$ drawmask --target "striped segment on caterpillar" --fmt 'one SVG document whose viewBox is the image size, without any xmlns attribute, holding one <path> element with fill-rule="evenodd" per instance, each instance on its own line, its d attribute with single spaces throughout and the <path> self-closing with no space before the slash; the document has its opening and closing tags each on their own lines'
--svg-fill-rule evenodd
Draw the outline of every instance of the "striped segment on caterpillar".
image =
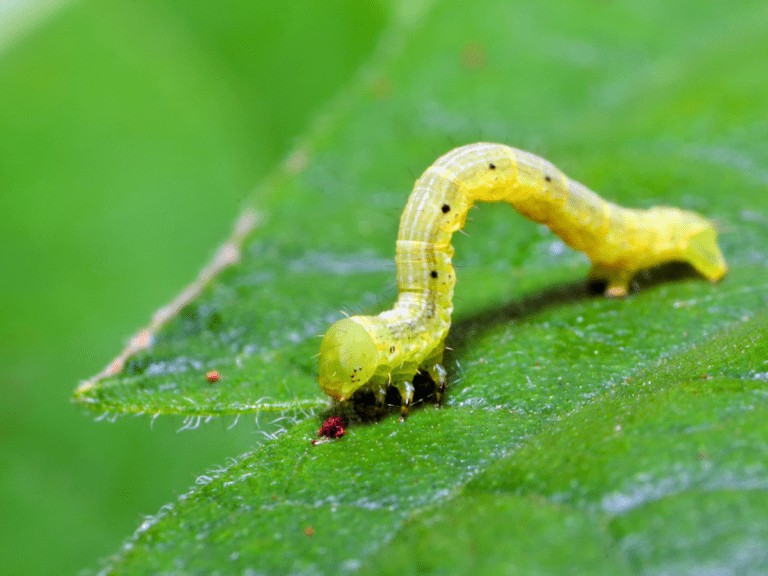
<svg viewBox="0 0 768 576">
<path fill-rule="evenodd" d="M 419 370 L 428 373 L 436 384 L 439 404 L 446 382 L 446 371 L 441 365 L 445 339 L 450 328 L 455 275 L 451 262 L 454 251 L 450 243 L 454 232 L 461 229 L 474 202 L 507 202 L 529 219 L 545 224 L 572 247 L 585 252 L 592 262 L 589 278 L 607 280 L 607 297 L 626 296 L 630 280 L 637 271 L 669 261 L 687 261 L 709 280 L 718 281 L 728 270 L 716 241 L 716 230 L 711 223 L 696 213 L 668 207 L 656 207 L 646 210 L 622 208 L 603 199 L 565 175 L 548 161 L 524 151 L 498 144 L 478 143 L 457 148 L 440 157 L 416 182 L 400 221 L 396 252 L 399 297 L 393 308 L 376 316 L 354 316 L 335 323 L 324 336 L 319 355 L 319 383 L 322 390 L 337 400 L 347 400 L 356 390 L 368 386 L 382 403 L 388 386 L 395 385 L 402 398 L 402 415 L 406 414 L 413 397 L 412 379 Z"/>
</svg>

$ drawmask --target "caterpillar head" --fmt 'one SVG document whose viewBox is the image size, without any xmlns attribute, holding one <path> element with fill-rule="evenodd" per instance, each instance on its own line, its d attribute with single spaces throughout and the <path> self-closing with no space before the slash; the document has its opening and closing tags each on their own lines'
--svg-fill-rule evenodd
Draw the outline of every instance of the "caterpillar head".
<svg viewBox="0 0 768 576">
<path fill-rule="evenodd" d="M 372 338 L 365 328 L 350 318 L 345 318 L 332 325 L 325 335 L 321 344 L 319 359 L 319 383 L 322 390 L 337 400 L 346 400 L 359 388 L 367 383 L 375 373 L 378 359 L 378 350 Z"/>
</svg>

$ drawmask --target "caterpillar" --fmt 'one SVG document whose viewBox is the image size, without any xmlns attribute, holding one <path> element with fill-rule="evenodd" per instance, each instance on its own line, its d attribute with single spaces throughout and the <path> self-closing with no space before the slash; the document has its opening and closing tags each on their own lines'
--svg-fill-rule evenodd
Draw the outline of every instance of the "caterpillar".
<svg viewBox="0 0 768 576">
<path fill-rule="evenodd" d="M 388 386 L 395 386 L 402 398 L 401 419 L 406 415 L 414 395 L 413 378 L 419 370 L 429 375 L 436 385 L 437 405 L 441 402 L 448 375 L 441 362 L 453 310 L 452 300 L 456 278 L 451 262 L 454 252 L 450 242 L 454 232 L 464 227 L 468 211 L 475 202 L 507 202 L 528 219 L 545 224 L 567 244 L 585 253 L 591 260 L 590 279 L 607 281 L 606 297 L 626 296 L 630 281 L 637 271 L 671 261 L 686 261 L 711 282 L 721 279 L 728 269 L 717 243 L 715 226 L 697 213 L 670 207 L 656 207 L 645 210 L 624 208 L 609 202 L 567 176 L 549 162 L 529 152 L 498 144 L 476 143 L 456 148 L 441 157 L 418 178 L 400 220 L 396 251 L 398 298 L 393 308 L 376 316 L 350 316 L 332 325 L 322 339 L 319 357 L 319 385 L 324 392 L 339 401 L 347 400 L 356 391 L 367 386 L 382 405 Z"/>
</svg>

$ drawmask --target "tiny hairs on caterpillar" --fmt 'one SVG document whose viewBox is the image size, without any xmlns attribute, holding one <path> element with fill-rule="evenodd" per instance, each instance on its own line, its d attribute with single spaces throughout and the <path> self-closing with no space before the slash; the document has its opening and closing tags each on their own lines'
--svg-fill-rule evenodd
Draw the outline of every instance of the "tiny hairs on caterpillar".
<svg viewBox="0 0 768 576">
<path fill-rule="evenodd" d="M 347 400 L 357 389 L 368 387 L 381 405 L 389 385 L 396 387 L 402 399 L 401 415 L 405 416 L 415 393 L 411 382 L 418 371 L 426 372 L 436 384 L 438 405 L 446 385 L 446 372 L 441 363 L 451 320 L 455 275 L 451 262 L 454 251 L 450 241 L 454 232 L 461 229 L 474 202 L 507 202 L 527 218 L 544 224 L 573 248 L 584 252 L 593 263 L 588 277 L 607 281 L 607 297 L 626 296 L 630 280 L 637 271 L 669 261 L 686 261 L 712 282 L 721 279 L 728 269 L 717 243 L 714 225 L 696 213 L 669 207 L 656 207 L 646 210 L 624 208 L 605 201 L 581 184 L 570 179 L 549 162 L 533 154 L 500 144 L 476 143 L 454 149 L 438 159 L 417 180 L 401 218 L 396 248 L 396 259 L 399 296 L 393 308 L 376 316 L 356 316 L 343 319 L 331 326 L 321 344 L 319 359 L 319 384 L 323 391 L 338 401 Z"/>
</svg>

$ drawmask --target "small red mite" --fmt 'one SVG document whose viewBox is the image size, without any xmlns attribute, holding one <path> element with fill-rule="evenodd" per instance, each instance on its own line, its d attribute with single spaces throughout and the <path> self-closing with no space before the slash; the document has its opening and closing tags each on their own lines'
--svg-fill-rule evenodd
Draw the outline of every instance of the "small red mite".
<svg viewBox="0 0 768 576">
<path fill-rule="evenodd" d="M 218 381 L 220 377 L 220 375 L 218 371 L 212 370 L 214 371 L 209 371 L 206 375 L 206 377 L 209 383 L 214 383 Z"/>
<path fill-rule="evenodd" d="M 314 532 L 314 529 L 311 527 L 307 527 L 304 531 L 307 536 L 312 536 Z"/>
<path fill-rule="evenodd" d="M 318 437 L 339 438 L 345 434 L 344 424 L 341 418 L 337 416 L 326 419 L 318 433 Z"/>
</svg>

